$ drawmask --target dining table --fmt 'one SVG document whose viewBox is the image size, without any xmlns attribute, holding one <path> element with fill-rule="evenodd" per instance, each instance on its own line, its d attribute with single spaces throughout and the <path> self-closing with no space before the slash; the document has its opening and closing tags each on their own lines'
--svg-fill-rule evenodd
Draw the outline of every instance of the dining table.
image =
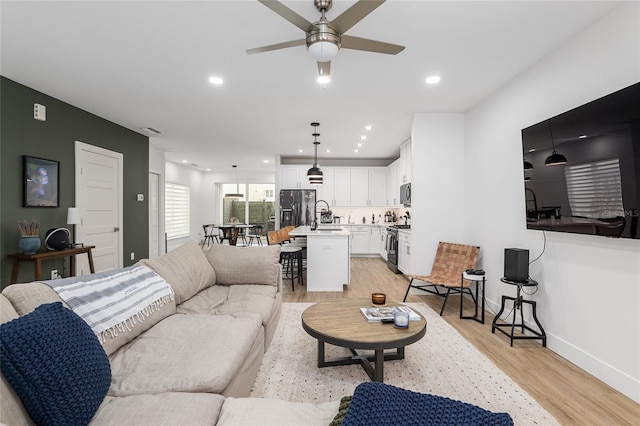
<svg viewBox="0 0 640 426">
<path fill-rule="evenodd" d="M 254 227 L 256 225 L 244 224 L 226 224 L 217 226 L 223 231 L 223 238 L 228 240 L 230 245 L 234 246 L 237 245 L 237 241 L 240 234 L 240 229 L 249 229 Z"/>
</svg>

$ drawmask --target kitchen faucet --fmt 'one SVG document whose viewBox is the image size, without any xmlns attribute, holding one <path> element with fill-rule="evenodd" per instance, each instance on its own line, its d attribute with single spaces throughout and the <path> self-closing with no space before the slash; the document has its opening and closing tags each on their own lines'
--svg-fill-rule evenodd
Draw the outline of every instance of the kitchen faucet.
<svg viewBox="0 0 640 426">
<path fill-rule="evenodd" d="M 311 230 L 316 230 L 318 227 L 317 208 L 318 203 L 323 202 L 327 207 L 328 212 L 330 209 L 329 203 L 324 200 L 317 200 L 314 206 L 314 219 L 311 224 Z"/>
</svg>

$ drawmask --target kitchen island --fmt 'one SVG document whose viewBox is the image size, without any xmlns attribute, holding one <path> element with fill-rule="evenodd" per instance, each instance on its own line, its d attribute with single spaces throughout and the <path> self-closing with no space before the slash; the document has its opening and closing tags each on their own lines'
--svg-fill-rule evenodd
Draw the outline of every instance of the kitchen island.
<svg viewBox="0 0 640 426">
<path fill-rule="evenodd" d="M 350 232 L 343 227 L 332 225 L 328 225 L 312 231 L 309 226 L 301 226 L 288 233 L 291 237 L 307 237 L 307 291 L 311 292 L 328 291 L 343 291 L 343 285 L 348 285 L 350 280 Z"/>
</svg>

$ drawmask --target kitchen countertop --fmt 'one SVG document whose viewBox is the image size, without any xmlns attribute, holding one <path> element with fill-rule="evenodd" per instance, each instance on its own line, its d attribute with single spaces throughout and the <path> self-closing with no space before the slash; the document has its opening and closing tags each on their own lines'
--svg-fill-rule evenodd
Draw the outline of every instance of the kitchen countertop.
<svg viewBox="0 0 640 426">
<path fill-rule="evenodd" d="M 311 230 L 311 226 L 300 226 L 289 232 L 289 236 L 305 236 L 309 237 L 318 236 L 349 236 L 350 232 L 341 225 L 333 224 L 325 224 L 317 230 Z"/>
</svg>

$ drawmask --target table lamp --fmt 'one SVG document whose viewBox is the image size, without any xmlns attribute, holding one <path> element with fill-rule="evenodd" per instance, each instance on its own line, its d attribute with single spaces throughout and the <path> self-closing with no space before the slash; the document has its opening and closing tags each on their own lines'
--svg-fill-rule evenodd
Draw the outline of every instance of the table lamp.
<svg viewBox="0 0 640 426">
<path fill-rule="evenodd" d="M 68 209 L 67 220 L 67 224 L 73 225 L 73 235 L 72 240 L 71 247 L 75 247 L 75 235 L 76 231 L 75 226 L 76 224 L 80 224 L 80 218 L 79 209 L 75 207 L 69 207 Z"/>
</svg>

